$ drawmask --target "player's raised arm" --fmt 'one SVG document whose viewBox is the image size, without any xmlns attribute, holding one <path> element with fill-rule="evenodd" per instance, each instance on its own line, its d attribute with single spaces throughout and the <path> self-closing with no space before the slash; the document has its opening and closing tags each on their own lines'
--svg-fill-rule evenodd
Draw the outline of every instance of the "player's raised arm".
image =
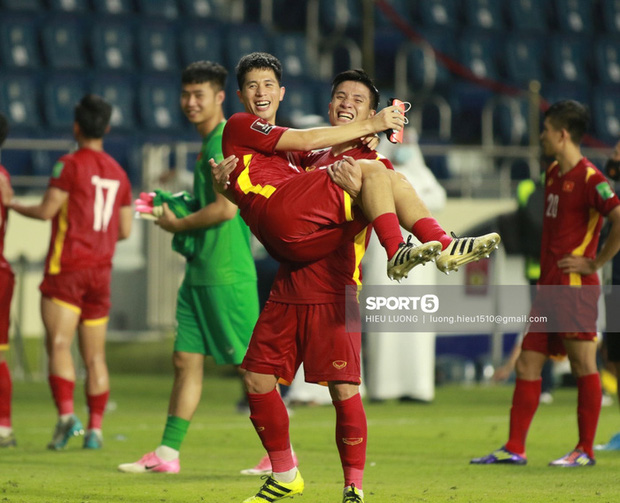
<svg viewBox="0 0 620 503">
<path fill-rule="evenodd" d="M 295 129 L 289 129 L 282 134 L 276 146 L 277 151 L 306 151 L 324 148 L 374 134 L 389 129 L 400 131 L 404 125 L 405 118 L 398 107 L 390 106 L 368 119 L 334 127 L 320 127 L 303 130 Z"/>
</svg>

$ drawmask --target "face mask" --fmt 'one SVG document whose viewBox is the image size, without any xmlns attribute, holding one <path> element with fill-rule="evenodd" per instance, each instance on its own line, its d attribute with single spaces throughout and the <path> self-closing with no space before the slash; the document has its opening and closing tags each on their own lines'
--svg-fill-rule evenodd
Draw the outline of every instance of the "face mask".
<svg viewBox="0 0 620 503">
<path fill-rule="evenodd" d="M 620 181 L 620 160 L 616 160 L 608 159 L 605 166 L 605 171 L 607 175 L 610 178 L 615 181 Z"/>
</svg>

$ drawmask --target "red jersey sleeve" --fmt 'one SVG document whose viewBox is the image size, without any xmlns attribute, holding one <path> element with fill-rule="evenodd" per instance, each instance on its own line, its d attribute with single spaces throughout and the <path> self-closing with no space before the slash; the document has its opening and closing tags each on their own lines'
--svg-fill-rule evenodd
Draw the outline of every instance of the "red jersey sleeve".
<svg viewBox="0 0 620 503">
<path fill-rule="evenodd" d="M 281 136 L 288 128 L 276 126 L 269 123 L 252 114 L 244 113 L 236 113 L 227 122 L 223 134 L 223 152 L 225 157 L 236 153 L 234 149 L 247 149 L 266 154 L 274 154 L 276 146 Z"/>
<path fill-rule="evenodd" d="M 620 204 L 620 201 L 605 177 L 600 171 L 596 170 L 595 169 L 593 174 L 588 177 L 588 201 L 591 206 L 595 208 L 598 212 L 604 216 L 608 215 L 610 211 Z"/>
<path fill-rule="evenodd" d="M 52 169 L 52 174 L 48 186 L 57 188 L 70 193 L 74 179 L 75 163 L 67 156 L 63 156 L 55 163 Z"/>
</svg>

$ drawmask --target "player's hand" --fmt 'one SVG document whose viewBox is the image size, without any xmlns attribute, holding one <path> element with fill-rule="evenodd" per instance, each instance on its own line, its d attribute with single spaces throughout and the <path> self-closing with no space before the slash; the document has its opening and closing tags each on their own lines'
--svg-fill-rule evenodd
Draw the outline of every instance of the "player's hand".
<svg viewBox="0 0 620 503">
<path fill-rule="evenodd" d="M 375 115 L 371 120 L 372 121 L 375 132 L 380 132 L 391 129 L 395 131 L 399 131 L 403 128 L 405 123 L 406 123 L 405 116 L 398 106 L 388 106 Z"/>
<path fill-rule="evenodd" d="M 361 138 L 361 143 L 367 147 L 372 150 L 376 150 L 380 142 L 380 138 L 378 134 L 375 134 L 367 136 Z"/>
<path fill-rule="evenodd" d="M 338 161 L 326 167 L 327 171 L 332 181 L 348 193 L 353 199 L 357 198 L 361 191 L 362 183 L 362 172 L 358 162 L 350 156 L 344 156 L 343 160 Z"/>
<path fill-rule="evenodd" d="M 587 275 L 596 272 L 596 267 L 594 261 L 591 259 L 583 256 L 567 255 L 557 262 L 558 267 L 566 274 L 575 273 L 583 275 Z"/>
<path fill-rule="evenodd" d="M 168 203 L 163 203 L 162 208 L 163 213 L 154 223 L 159 226 L 163 229 L 169 232 L 173 233 L 181 231 L 180 225 L 180 221 L 173 212 L 169 208 Z"/>
<path fill-rule="evenodd" d="M 229 176 L 236 167 L 238 160 L 237 156 L 231 155 L 218 164 L 215 163 L 214 159 L 210 159 L 209 161 L 211 168 L 211 172 L 214 189 L 220 193 L 224 193 L 230 185 Z"/>
<path fill-rule="evenodd" d="M 10 207 L 13 199 L 14 193 L 12 188 L 8 179 L 4 174 L 0 174 L 0 195 L 2 202 L 6 207 Z"/>
</svg>

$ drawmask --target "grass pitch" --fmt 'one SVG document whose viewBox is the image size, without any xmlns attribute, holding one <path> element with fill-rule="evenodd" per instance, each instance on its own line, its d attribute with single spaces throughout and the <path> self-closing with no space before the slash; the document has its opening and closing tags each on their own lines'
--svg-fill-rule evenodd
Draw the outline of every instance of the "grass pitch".
<svg viewBox="0 0 620 503">
<path fill-rule="evenodd" d="M 134 461 L 158 445 L 163 430 L 172 375 L 112 375 L 111 409 L 104 420 L 105 445 L 102 451 L 84 451 L 80 439 L 72 439 L 63 452 L 45 450 L 55 423 L 55 412 L 46 383 L 14 382 L 13 421 L 19 447 L 0 451 L 0 502 L 22 503 L 75 502 L 83 503 L 124 502 L 173 503 L 179 502 L 238 503 L 256 492 L 262 482 L 259 477 L 239 476 L 239 470 L 254 465 L 264 453 L 248 418 L 235 412 L 234 405 L 241 392 L 237 379 L 207 375 L 202 401 L 182 448 L 181 473 L 136 475 L 119 473 L 115 468 L 121 463 Z M 438 388 L 433 405 L 391 402 L 365 404 L 369 423 L 368 457 L 364 488 L 367 503 L 434 502 L 585 502 L 610 503 L 620 501 L 620 452 L 598 453 L 597 466 L 577 469 L 549 468 L 546 463 L 568 452 L 576 442 L 576 389 L 558 389 L 553 405 L 541 405 L 530 431 L 527 467 L 468 465 L 469 459 L 489 452 L 505 443 L 512 388 L 508 386 L 467 388 L 451 386 Z M 302 497 L 290 500 L 302 503 L 341 503 L 342 475 L 334 440 L 334 410 L 329 407 L 298 407 L 291 421 L 291 434 L 307 489 Z M 597 441 L 603 443 L 620 428 L 620 415 L 616 405 L 602 409 Z M 83 421 L 87 420 L 80 382 L 76 389 L 76 411 Z"/>
</svg>

